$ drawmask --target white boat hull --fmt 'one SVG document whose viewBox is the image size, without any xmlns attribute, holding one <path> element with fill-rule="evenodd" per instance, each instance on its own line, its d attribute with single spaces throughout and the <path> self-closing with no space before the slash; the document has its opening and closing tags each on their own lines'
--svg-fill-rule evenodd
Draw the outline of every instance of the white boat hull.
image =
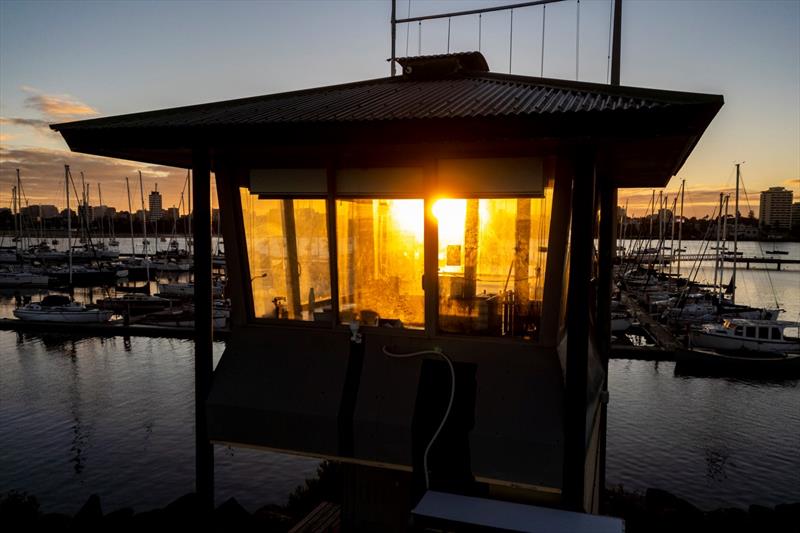
<svg viewBox="0 0 800 533">
<path fill-rule="evenodd" d="M 690 332 L 691 346 L 727 351 L 751 351 L 781 353 L 793 352 L 800 351 L 800 342 L 790 342 L 777 340 L 763 339 L 751 339 L 696 331 Z"/>
</svg>

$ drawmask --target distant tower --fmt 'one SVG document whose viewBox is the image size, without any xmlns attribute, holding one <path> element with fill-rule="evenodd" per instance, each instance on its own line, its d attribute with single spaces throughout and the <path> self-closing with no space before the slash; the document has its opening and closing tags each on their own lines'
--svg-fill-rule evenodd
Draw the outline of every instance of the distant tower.
<svg viewBox="0 0 800 533">
<path fill-rule="evenodd" d="M 764 227 L 781 230 L 788 230 L 791 226 L 791 209 L 793 196 L 793 192 L 782 187 L 771 187 L 766 191 L 761 191 L 760 199 L 759 226 Z"/>
<path fill-rule="evenodd" d="M 162 195 L 157 191 L 157 182 L 154 188 L 156 189 L 149 194 L 149 218 L 154 221 L 157 221 L 161 219 L 163 215 L 162 206 Z"/>
</svg>

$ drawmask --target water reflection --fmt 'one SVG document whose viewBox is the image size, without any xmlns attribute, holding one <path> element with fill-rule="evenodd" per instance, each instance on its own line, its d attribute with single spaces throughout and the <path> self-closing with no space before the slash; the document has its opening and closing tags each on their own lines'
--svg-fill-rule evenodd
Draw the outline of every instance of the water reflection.
<svg viewBox="0 0 800 533">
<path fill-rule="evenodd" d="M 83 472 L 85 460 L 85 451 L 89 444 L 89 432 L 85 430 L 82 421 L 80 372 L 75 339 L 64 343 L 67 349 L 65 354 L 69 360 L 70 364 L 69 401 L 69 405 L 72 422 L 72 440 L 70 451 L 72 454 L 70 461 L 73 465 L 75 473 L 79 475 Z"/>
<path fill-rule="evenodd" d="M 706 475 L 709 480 L 717 482 L 720 482 L 727 479 L 726 466 L 730 456 L 730 451 L 725 445 L 718 448 L 708 448 L 704 449 L 706 465 Z"/>
</svg>

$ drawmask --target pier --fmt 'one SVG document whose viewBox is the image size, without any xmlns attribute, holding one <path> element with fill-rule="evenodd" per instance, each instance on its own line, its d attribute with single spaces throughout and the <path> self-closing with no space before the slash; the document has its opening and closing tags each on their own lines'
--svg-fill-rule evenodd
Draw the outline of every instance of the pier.
<svg viewBox="0 0 800 533">
<path fill-rule="evenodd" d="M 764 257 L 756 256 L 744 257 L 742 256 L 734 257 L 730 255 L 724 255 L 721 260 L 726 263 L 730 263 L 745 264 L 745 268 L 749 270 L 751 265 L 776 265 L 776 270 L 780 271 L 783 265 L 795 265 L 800 264 L 800 259 L 780 257 Z M 635 262 L 643 264 L 654 264 L 667 265 L 678 260 L 677 255 L 662 255 L 659 257 L 649 254 L 644 256 L 632 256 L 623 258 L 622 262 Z M 716 257 L 712 254 L 682 254 L 679 259 L 684 262 L 703 261 L 714 261 Z"/>
<path fill-rule="evenodd" d="M 194 338 L 194 327 L 159 326 L 132 324 L 124 324 L 123 321 L 107 323 L 67 323 L 24 321 L 10 318 L 2 318 L 0 322 L 0 330 L 10 330 L 41 335 L 54 334 L 68 334 L 82 336 L 112 337 L 117 336 L 133 336 L 190 339 Z M 229 329 L 214 329 L 214 340 L 223 340 L 228 337 Z"/>
</svg>

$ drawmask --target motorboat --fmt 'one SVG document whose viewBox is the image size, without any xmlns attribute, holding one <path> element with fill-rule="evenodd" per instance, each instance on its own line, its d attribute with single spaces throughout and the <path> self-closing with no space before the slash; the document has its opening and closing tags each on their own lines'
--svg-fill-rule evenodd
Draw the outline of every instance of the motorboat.
<svg viewBox="0 0 800 533">
<path fill-rule="evenodd" d="M 800 352 L 800 338 L 784 334 L 787 328 L 794 329 L 796 334 L 798 325 L 794 322 L 771 320 L 753 320 L 732 318 L 724 320 L 721 324 L 705 324 L 689 332 L 690 347 L 708 348 L 732 352 L 758 352 L 775 353 Z"/>
<path fill-rule="evenodd" d="M 39 302 L 29 303 L 14 310 L 13 314 L 19 319 L 25 321 L 69 323 L 103 323 L 109 321 L 113 315 L 112 311 L 87 307 L 77 302 L 72 301 L 69 297 L 57 295 L 47 295 Z"/>
</svg>

